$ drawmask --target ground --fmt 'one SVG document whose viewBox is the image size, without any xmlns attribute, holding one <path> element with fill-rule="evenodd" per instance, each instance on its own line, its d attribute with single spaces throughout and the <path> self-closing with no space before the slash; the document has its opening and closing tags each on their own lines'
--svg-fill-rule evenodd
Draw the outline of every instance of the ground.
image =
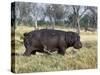
<svg viewBox="0 0 100 75">
<path fill-rule="evenodd" d="M 66 50 L 66 54 L 63 56 L 56 53 L 56 52 L 51 55 L 44 54 L 40 53 L 37 53 L 37 55 L 32 55 L 28 57 L 27 56 L 23 56 L 21 55 L 25 50 L 23 43 L 23 34 L 24 32 L 28 32 L 34 30 L 34 28 L 32 27 L 19 26 L 19 28 L 18 26 L 15 32 L 16 33 L 15 36 L 15 52 L 13 48 L 12 50 L 12 54 L 14 52 L 19 54 L 20 55 L 15 55 L 15 64 L 12 64 L 12 68 L 14 69 L 15 67 L 15 71 L 16 73 L 33 72 L 42 72 L 53 71 L 70 70 L 87 69 L 93 68 L 97 68 L 97 33 L 95 32 L 84 32 L 84 30 L 81 30 L 81 34 L 80 35 L 83 46 L 81 49 L 77 50 L 73 49 L 75 48 L 70 48 Z M 73 31 L 73 29 L 67 28 L 62 28 L 60 29 L 58 26 L 57 30 L 58 29 L 66 31 L 70 31 L 69 30 Z M 12 57 L 14 57 L 13 55 Z M 73 51 L 74 50 L 76 51 Z"/>
</svg>

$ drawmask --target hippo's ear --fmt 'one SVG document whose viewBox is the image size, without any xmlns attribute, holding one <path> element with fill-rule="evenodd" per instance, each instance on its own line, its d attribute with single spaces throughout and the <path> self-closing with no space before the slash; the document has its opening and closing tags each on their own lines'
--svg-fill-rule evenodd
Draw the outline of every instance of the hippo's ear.
<svg viewBox="0 0 100 75">
<path fill-rule="evenodd" d="M 24 36 L 27 36 L 28 34 L 29 33 L 24 33 Z"/>
</svg>

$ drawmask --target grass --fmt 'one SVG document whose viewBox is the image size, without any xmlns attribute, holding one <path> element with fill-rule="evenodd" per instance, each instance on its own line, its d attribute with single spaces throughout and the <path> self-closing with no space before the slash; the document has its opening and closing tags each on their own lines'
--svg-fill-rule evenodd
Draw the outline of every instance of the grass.
<svg viewBox="0 0 100 75">
<path fill-rule="evenodd" d="M 28 57 L 26 56 L 19 55 L 15 55 L 15 64 L 12 64 L 14 69 L 15 66 L 15 72 L 17 73 L 34 72 L 43 72 L 54 71 L 71 70 L 86 69 L 97 68 L 97 34 L 96 32 L 92 33 L 93 32 L 87 32 L 81 31 L 81 35 L 80 33 L 81 39 L 83 46 L 80 50 L 76 50 L 74 48 L 70 48 L 66 50 L 66 54 L 63 56 L 56 53 L 55 53 L 51 55 L 44 54 L 40 53 L 37 53 L 37 55 L 32 55 Z M 35 30 L 31 27 L 27 27 L 21 26 L 17 28 L 15 32 L 16 32 L 15 37 L 15 42 L 16 46 L 15 48 L 15 52 L 21 54 L 25 51 L 25 49 L 23 45 L 23 34 L 24 32 L 28 32 L 32 30 Z M 66 31 L 70 30 L 69 28 L 68 30 L 62 29 Z M 14 51 L 12 48 L 12 52 Z M 74 53 L 73 50 L 75 50 L 75 51 Z M 14 57 L 13 55 L 12 57 Z"/>
</svg>

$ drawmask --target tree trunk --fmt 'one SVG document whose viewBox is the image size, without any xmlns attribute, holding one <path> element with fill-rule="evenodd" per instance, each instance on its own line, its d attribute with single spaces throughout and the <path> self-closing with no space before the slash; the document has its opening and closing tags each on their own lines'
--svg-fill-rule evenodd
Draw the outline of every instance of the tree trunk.
<svg viewBox="0 0 100 75">
<path fill-rule="evenodd" d="M 38 29 L 37 24 L 37 19 L 35 22 L 35 30 Z"/>
<path fill-rule="evenodd" d="M 52 18 L 52 29 L 55 29 L 55 19 Z"/>
<path fill-rule="evenodd" d="M 80 25 L 79 20 L 80 22 L 79 16 L 77 19 L 77 33 L 80 34 Z"/>
<path fill-rule="evenodd" d="M 55 22 L 54 20 L 52 29 L 55 29 Z"/>
<path fill-rule="evenodd" d="M 88 30 L 89 24 L 90 22 L 88 18 L 88 21 L 87 26 L 84 27 L 85 32 L 89 31 Z"/>
</svg>

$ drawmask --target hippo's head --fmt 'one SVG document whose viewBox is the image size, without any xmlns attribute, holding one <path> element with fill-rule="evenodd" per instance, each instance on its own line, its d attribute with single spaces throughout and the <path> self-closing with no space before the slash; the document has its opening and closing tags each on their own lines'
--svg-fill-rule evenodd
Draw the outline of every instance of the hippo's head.
<svg viewBox="0 0 100 75">
<path fill-rule="evenodd" d="M 78 49 L 82 48 L 82 43 L 78 41 L 78 42 L 75 43 L 73 47 L 76 49 Z"/>
<path fill-rule="evenodd" d="M 73 46 L 75 49 L 79 49 L 82 48 L 82 44 L 80 40 L 80 36 L 78 35 L 75 41 Z"/>
<path fill-rule="evenodd" d="M 75 32 L 67 32 L 66 35 L 66 40 L 65 38 L 67 47 L 75 47 L 73 48 L 78 49 L 82 48 L 82 43 L 81 43 L 79 34 L 78 34 Z"/>
</svg>

